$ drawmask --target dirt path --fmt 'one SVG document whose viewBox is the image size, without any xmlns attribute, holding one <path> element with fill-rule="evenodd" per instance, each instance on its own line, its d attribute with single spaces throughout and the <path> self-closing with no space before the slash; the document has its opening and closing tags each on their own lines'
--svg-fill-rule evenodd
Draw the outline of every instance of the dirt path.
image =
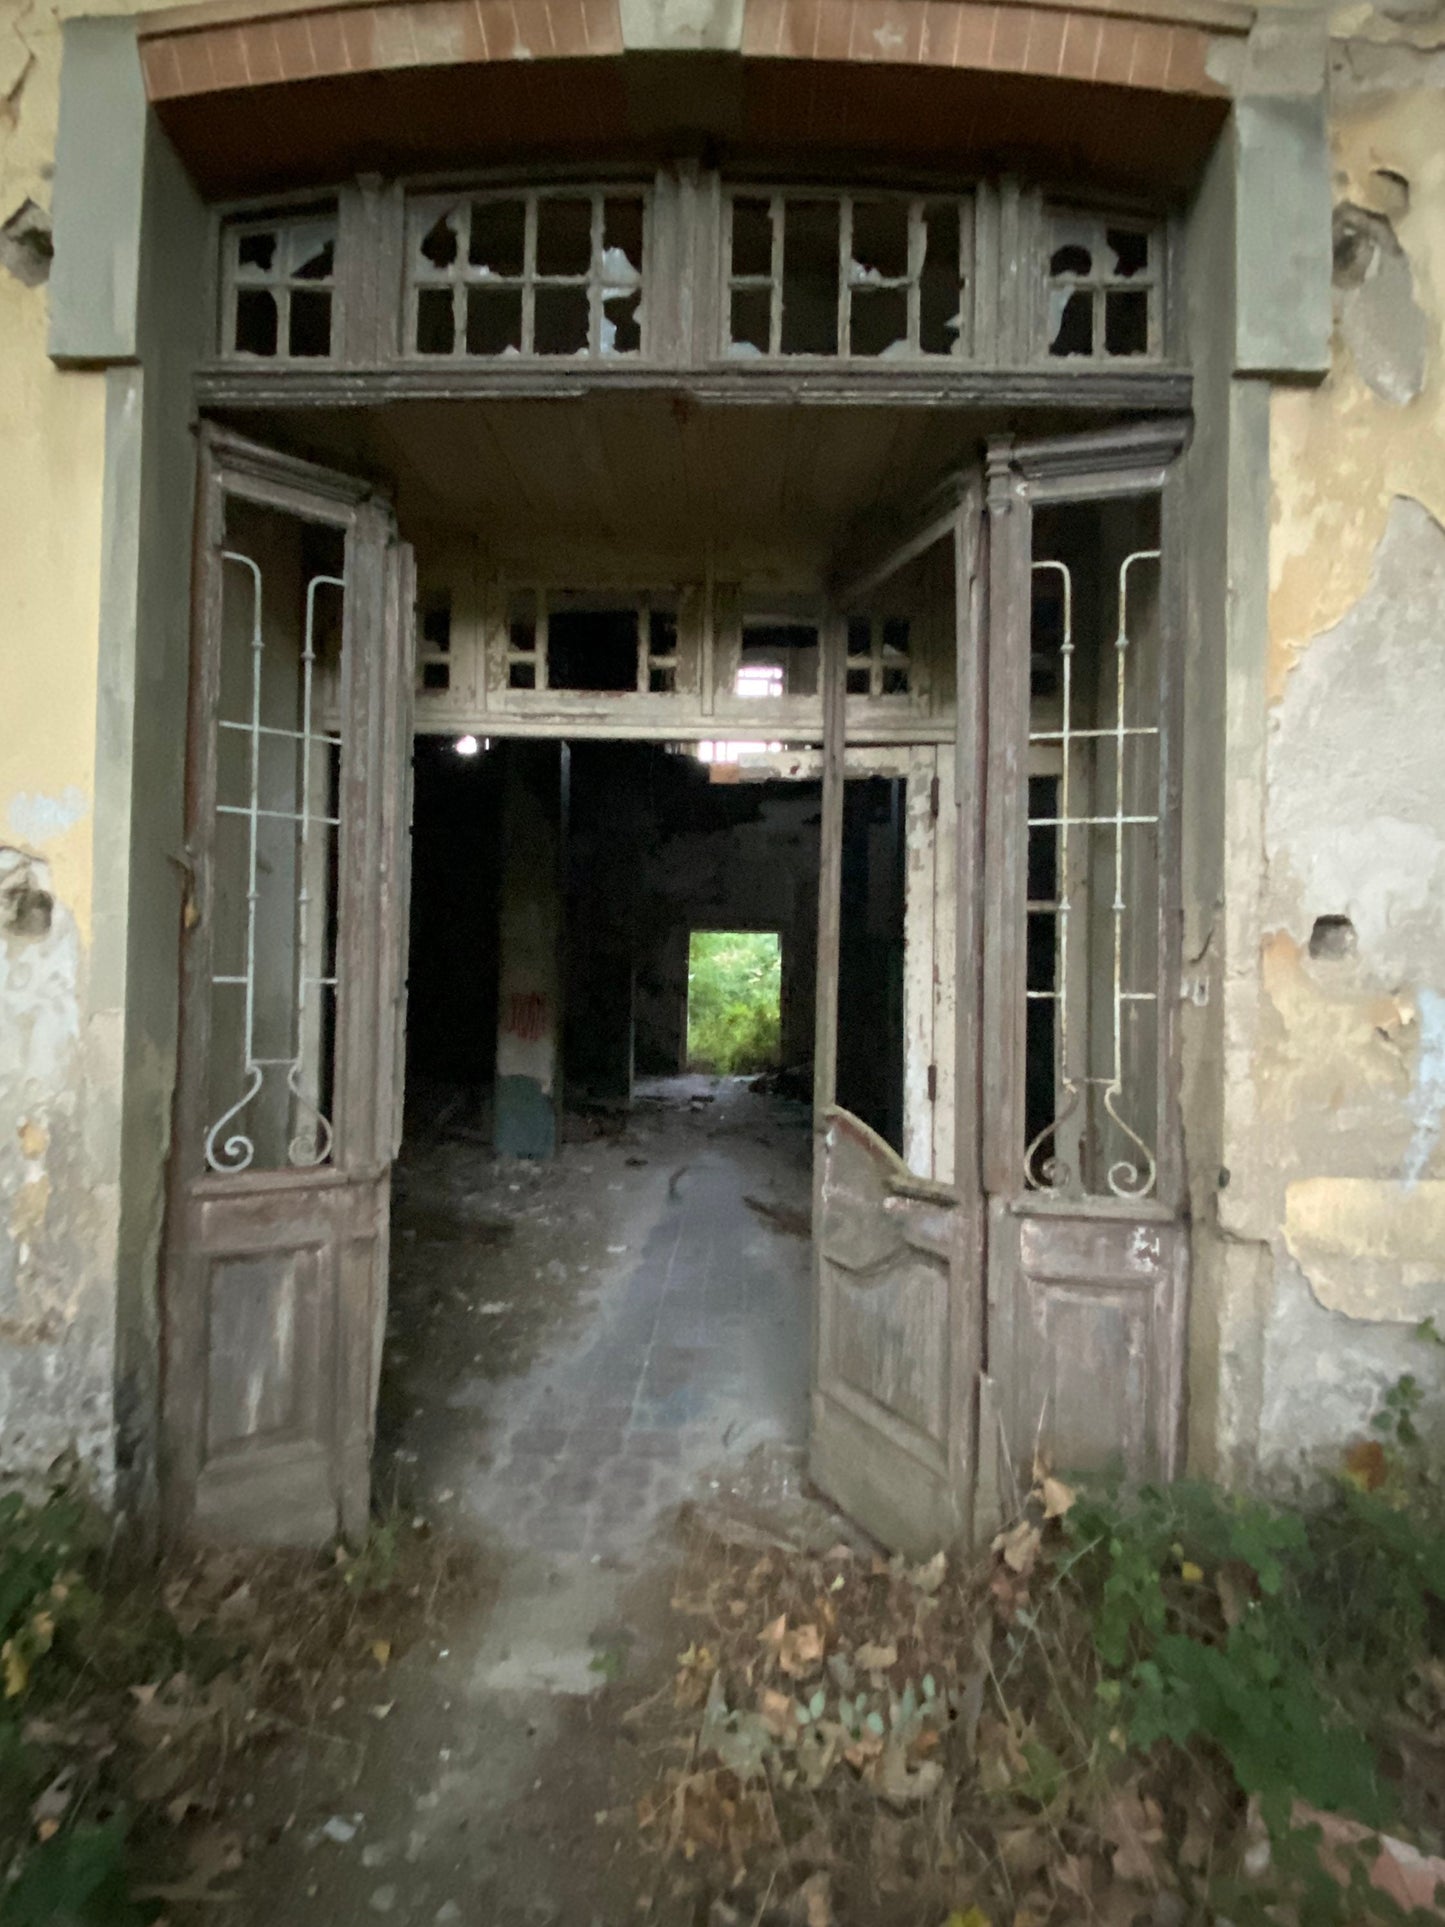
<svg viewBox="0 0 1445 1927">
<path fill-rule="evenodd" d="M 638 1920 L 657 1883 L 631 1828 L 611 1824 L 657 1777 L 623 1712 L 670 1680 L 682 1632 L 670 1601 L 680 1550 L 674 1523 L 685 1501 L 767 1517 L 798 1514 L 805 1407 L 808 1244 L 786 1228 L 808 1203 L 807 1113 L 730 1083 L 677 1079 L 646 1094 L 630 1119 L 570 1142 L 551 1167 L 497 1167 L 465 1125 L 425 1146 L 399 1173 L 393 1296 L 377 1475 L 401 1531 L 440 1530 L 481 1548 L 480 1589 L 462 1605 L 450 1604 L 409 1652 L 378 1657 L 376 1672 L 247 1778 L 233 1815 L 245 1837 L 231 1905 L 204 1914 L 217 1927 L 282 1920 L 304 1927 L 356 1921 L 534 1923 Z"/>
</svg>

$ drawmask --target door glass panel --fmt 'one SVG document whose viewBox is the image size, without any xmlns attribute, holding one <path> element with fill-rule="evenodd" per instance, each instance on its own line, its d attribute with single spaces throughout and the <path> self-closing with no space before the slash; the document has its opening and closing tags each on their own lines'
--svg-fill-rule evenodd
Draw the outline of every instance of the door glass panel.
<svg viewBox="0 0 1445 1927">
<path fill-rule="evenodd" d="M 345 548 L 342 532 L 234 498 L 228 500 L 222 554 L 219 695 L 213 724 L 216 778 L 210 899 L 211 963 L 205 1166 L 218 1173 L 321 1165 L 332 1156 L 337 984 L 337 892 L 340 801 L 340 676 Z"/>
<path fill-rule="evenodd" d="M 1027 898 L 1025 1180 L 1029 1187 L 1061 1195 L 1142 1198 L 1155 1192 L 1159 1117 L 1160 1012 L 1161 642 L 1159 611 L 1159 522 L 1157 497 L 1142 500 L 1041 508 L 1034 519 Z"/>
</svg>

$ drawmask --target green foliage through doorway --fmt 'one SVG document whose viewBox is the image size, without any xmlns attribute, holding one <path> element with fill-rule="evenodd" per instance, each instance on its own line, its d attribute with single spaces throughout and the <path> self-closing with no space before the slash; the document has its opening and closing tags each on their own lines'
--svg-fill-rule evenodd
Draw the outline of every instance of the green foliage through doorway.
<svg viewBox="0 0 1445 1927">
<path fill-rule="evenodd" d="M 697 931 L 690 936 L 688 988 L 688 1068 L 725 1074 L 759 1071 L 778 1064 L 780 1043 L 781 956 L 779 935 L 774 932 Z"/>
</svg>

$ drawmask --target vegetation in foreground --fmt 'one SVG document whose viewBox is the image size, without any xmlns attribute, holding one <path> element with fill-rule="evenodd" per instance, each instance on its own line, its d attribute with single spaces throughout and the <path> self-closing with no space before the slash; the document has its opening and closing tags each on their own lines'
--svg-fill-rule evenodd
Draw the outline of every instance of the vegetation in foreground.
<svg viewBox="0 0 1445 1927">
<path fill-rule="evenodd" d="M 141 1927 L 195 1904 L 197 1919 L 223 1899 L 240 1863 L 240 1841 L 223 1823 L 230 1791 L 264 1769 L 267 1753 L 315 1719 L 359 1668 L 373 1675 L 429 1624 L 441 1598 L 472 1585 L 465 1555 L 396 1519 L 381 1520 L 357 1553 L 216 1552 L 164 1568 L 127 1568 L 111 1542 L 107 1522 L 74 1487 L 61 1487 L 39 1504 L 13 1494 L 0 1499 L 0 1918 L 3 1927 Z"/>
<path fill-rule="evenodd" d="M 1444 1918 L 1445 1824 L 1445 1503 L 1435 1459 L 1419 1438 L 1420 1388 L 1408 1377 L 1390 1391 L 1371 1437 L 1352 1445 L 1328 1486 L 1293 1504 L 1230 1494 L 1198 1481 L 1132 1493 L 1076 1490 L 1040 1466 L 1022 1516 L 996 1539 L 986 1571 L 907 1566 L 840 1545 L 821 1555 L 695 1536 L 680 1600 L 698 1629 L 680 1661 L 670 1707 L 652 1719 L 656 1744 L 678 1748 L 641 1817 L 656 1854 L 653 1900 L 659 1919 L 754 1927 L 1007 1927 L 1084 1921 L 1284 1927 Z"/>
</svg>

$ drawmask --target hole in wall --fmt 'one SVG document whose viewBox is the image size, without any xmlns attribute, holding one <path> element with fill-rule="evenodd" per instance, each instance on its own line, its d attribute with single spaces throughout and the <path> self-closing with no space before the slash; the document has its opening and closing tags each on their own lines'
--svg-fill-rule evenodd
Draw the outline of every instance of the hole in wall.
<svg viewBox="0 0 1445 1927">
<path fill-rule="evenodd" d="M 48 280 L 53 254 L 53 246 L 50 217 L 46 211 L 27 197 L 0 227 L 0 263 L 26 287 L 36 287 Z"/>
<path fill-rule="evenodd" d="M 1309 953 L 1312 958 L 1334 960 L 1354 954 L 1357 948 L 1357 936 L 1351 918 L 1340 914 L 1326 914 L 1315 919 L 1309 942 Z"/>
</svg>

